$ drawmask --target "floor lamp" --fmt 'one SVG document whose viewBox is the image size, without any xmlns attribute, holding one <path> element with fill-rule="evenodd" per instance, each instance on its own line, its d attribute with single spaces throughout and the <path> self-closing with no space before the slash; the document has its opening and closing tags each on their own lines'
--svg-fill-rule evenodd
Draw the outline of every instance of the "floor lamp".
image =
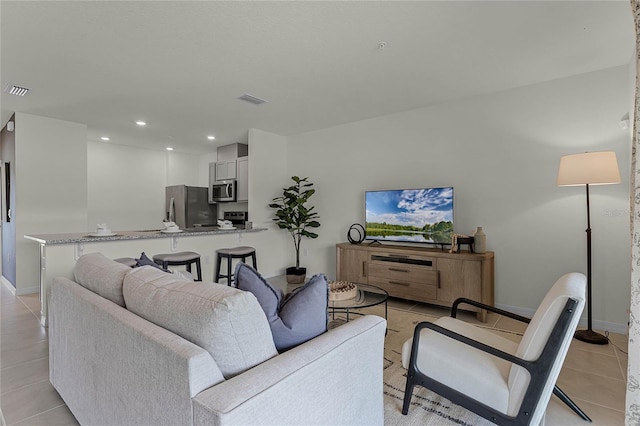
<svg viewBox="0 0 640 426">
<path fill-rule="evenodd" d="M 587 303 L 588 325 L 586 330 L 576 330 L 575 337 L 579 340 L 594 344 L 607 344 L 609 338 L 592 330 L 592 265 L 589 186 L 594 185 L 616 184 L 621 182 L 615 151 L 611 152 L 590 152 L 565 156 L 561 157 L 557 179 L 557 186 L 578 186 L 585 185 L 586 189 L 587 217 Z"/>
</svg>

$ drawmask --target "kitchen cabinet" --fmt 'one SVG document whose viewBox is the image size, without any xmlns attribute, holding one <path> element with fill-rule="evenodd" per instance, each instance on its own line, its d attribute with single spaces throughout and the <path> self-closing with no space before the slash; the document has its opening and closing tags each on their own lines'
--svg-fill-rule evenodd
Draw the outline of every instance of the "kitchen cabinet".
<svg viewBox="0 0 640 426">
<path fill-rule="evenodd" d="M 490 306 L 494 306 L 494 252 L 472 253 L 466 252 L 452 253 L 420 246 L 380 245 L 342 243 L 336 246 L 336 274 L 337 280 L 374 285 L 386 290 L 390 296 L 432 304 L 450 307 L 455 299 L 464 297 L 482 302 Z M 478 319 L 486 323 L 486 311 L 462 304 L 461 309 L 477 312 Z"/>
<path fill-rule="evenodd" d="M 233 180 L 237 178 L 237 167 L 236 160 L 231 160 L 219 161 L 215 163 L 215 181 L 229 180 Z"/>
<path fill-rule="evenodd" d="M 237 202 L 247 202 L 249 193 L 248 190 L 248 157 L 237 158 L 236 164 L 237 176 Z"/>
</svg>

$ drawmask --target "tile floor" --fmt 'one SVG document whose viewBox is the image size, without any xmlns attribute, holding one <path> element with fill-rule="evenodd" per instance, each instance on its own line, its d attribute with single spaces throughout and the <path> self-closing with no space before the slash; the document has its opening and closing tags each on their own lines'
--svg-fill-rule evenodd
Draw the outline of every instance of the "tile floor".
<svg viewBox="0 0 640 426">
<path fill-rule="evenodd" d="M 0 284 L 0 403 L 3 425 L 77 425 L 77 422 L 48 380 L 48 345 L 46 329 L 39 324 L 39 299 L 37 294 L 15 297 L 5 285 Z M 627 336 L 612 333 L 609 337 L 613 344 L 601 346 L 587 344 L 574 339 L 561 374 L 558 384 L 593 420 L 592 425 L 624 425 L 624 407 L 626 380 L 627 348 Z M 547 414 L 547 425 L 588 425 L 553 398 Z M 517 332 L 523 332 L 523 324 L 491 314 L 486 326 L 518 340 Z M 389 307 L 440 316 L 449 314 L 447 309 L 393 299 L 389 301 Z M 470 314 L 467 319 L 472 322 L 476 321 Z"/>
</svg>

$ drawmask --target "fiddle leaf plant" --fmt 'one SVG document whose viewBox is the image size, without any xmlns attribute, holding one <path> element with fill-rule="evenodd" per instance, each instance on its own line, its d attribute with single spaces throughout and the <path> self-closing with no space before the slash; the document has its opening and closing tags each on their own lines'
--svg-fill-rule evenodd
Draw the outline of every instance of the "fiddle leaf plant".
<svg viewBox="0 0 640 426">
<path fill-rule="evenodd" d="M 295 184 L 283 189 L 283 195 L 273 199 L 269 206 L 276 210 L 274 220 L 279 228 L 287 230 L 290 234 L 293 240 L 296 256 L 296 269 L 300 268 L 300 249 L 302 237 L 312 238 L 313 239 L 318 237 L 317 233 L 310 231 L 321 226 L 317 220 L 319 217 L 313 206 L 308 207 L 306 204 L 315 192 L 312 186 L 314 184 L 308 181 L 308 177 L 300 178 L 297 176 L 291 176 Z"/>
</svg>

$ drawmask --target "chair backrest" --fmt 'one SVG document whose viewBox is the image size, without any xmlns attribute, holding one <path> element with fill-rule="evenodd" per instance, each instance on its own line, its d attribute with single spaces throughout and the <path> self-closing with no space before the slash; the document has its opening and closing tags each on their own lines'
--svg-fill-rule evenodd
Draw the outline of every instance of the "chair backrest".
<svg viewBox="0 0 640 426">
<path fill-rule="evenodd" d="M 579 301 L 577 307 L 559 347 L 548 378 L 538 404 L 532 416 L 532 420 L 530 424 L 537 425 L 542 418 L 561 368 L 585 304 L 586 278 L 584 274 L 578 273 L 568 273 L 559 278 L 547 294 L 537 309 L 522 338 L 515 355 L 520 358 L 531 361 L 538 359 L 553 329 L 569 298 Z M 530 380 L 530 375 L 525 369 L 519 366 L 513 365 L 510 372 L 508 385 L 510 392 L 508 414 L 514 416 L 518 413 Z"/>
</svg>

